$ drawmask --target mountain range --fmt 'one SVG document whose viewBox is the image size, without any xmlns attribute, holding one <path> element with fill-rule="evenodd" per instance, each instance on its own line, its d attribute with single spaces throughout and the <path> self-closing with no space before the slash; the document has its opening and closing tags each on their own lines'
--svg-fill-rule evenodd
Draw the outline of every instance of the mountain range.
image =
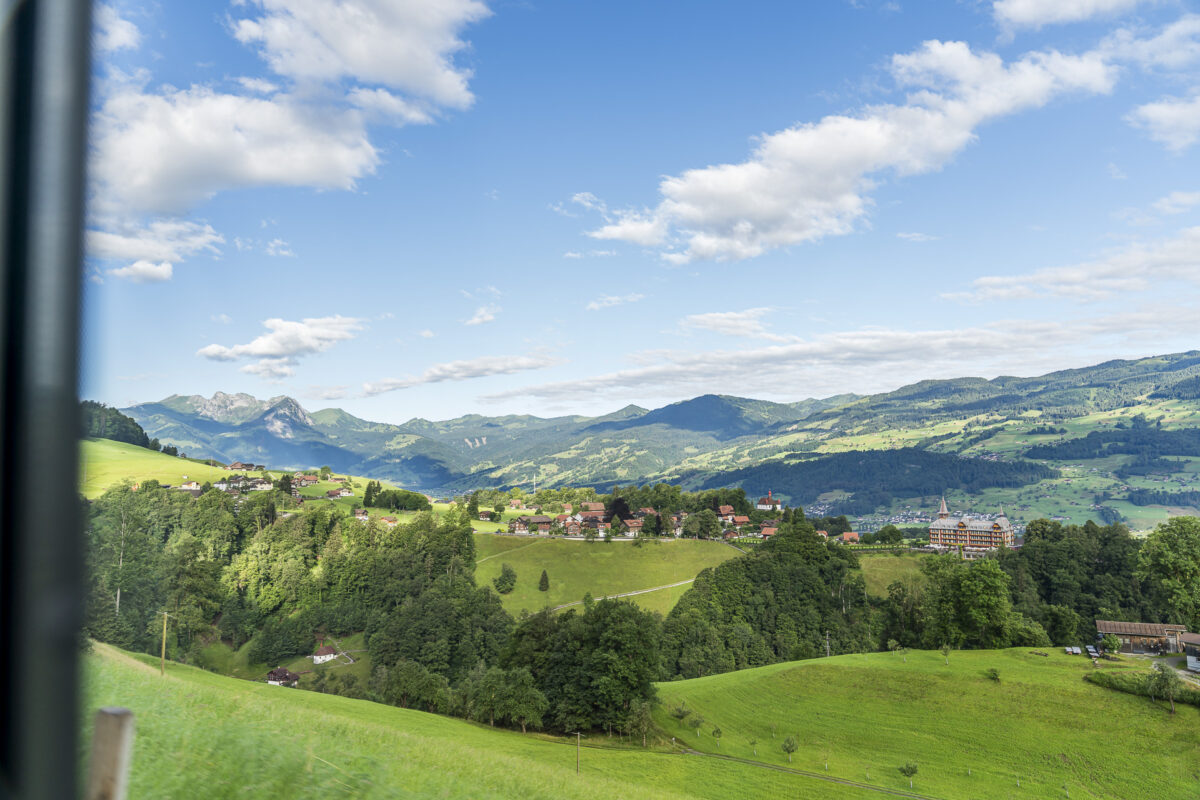
<svg viewBox="0 0 1200 800">
<path fill-rule="evenodd" d="M 848 394 L 784 404 L 711 393 L 651 410 L 631 405 L 600 417 L 464 416 L 442 422 L 415 418 L 401 424 L 367 421 L 336 408 L 309 412 L 287 395 L 261 400 L 247 394 L 179 395 L 122 409 L 151 435 L 193 456 L 264 463 L 281 469 L 329 465 L 335 470 L 373 476 L 431 492 L 454 492 L 483 487 L 585 485 L 600 487 L 665 480 L 696 487 L 730 483 L 765 492 L 764 468 L 779 494 L 810 503 L 833 488 L 812 486 L 813 461 L 848 451 L 866 453 L 907 448 L 934 454 L 1011 461 L 1024 455 L 1016 440 L 1037 445 L 1088 432 L 1122 414 L 1159 413 L 1168 426 L 1186 424 L 1193 412 L 1200 413 L 1200 350 L 1134 360 L 1115 361 L 1033 377 L 966 378 L 922 381 L 889 392 L 866 396 Z M 788 466 L 803 463 L 805 479 L 788 482 Z"/>
</svg>

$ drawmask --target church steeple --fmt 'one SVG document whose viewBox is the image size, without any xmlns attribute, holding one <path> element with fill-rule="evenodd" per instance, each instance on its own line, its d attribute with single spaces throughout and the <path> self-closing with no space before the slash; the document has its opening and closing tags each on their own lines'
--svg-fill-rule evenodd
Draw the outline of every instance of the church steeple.
<svg viewBox="0 0 1200 800">
<path fill-rule="evenodd" d="M 944 519 L 950 516 L 945 499 L 943 494 L 941 501 L 938 516 L 939 519 Z"/>
</svg>

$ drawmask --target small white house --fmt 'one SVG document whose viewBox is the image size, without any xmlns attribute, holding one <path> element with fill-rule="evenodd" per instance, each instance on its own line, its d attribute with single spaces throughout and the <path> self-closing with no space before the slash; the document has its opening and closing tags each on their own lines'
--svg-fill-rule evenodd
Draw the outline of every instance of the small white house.
<svg viewBox="0 0 1200 800">
<path fill-rule="evenodd" d="M 325 645 L 318 649 L 312 657 L 315 665 L 324 663 L 336 659 L 338 655 L 337 651 L 331 646 Z"/>
</svg>

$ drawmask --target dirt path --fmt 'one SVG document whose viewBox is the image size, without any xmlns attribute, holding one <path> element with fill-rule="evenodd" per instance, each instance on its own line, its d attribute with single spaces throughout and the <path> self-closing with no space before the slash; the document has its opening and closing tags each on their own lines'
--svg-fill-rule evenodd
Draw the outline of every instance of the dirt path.
<svg viewBox="0 0 1200 800">
<path fill-rule="evenodd" d="M 607 595 L 595 598 L 596 600 L 605 599 L 621 598 L 643 594 L 693 583 L 695 579 L 694 578 L 666 585 L 622 593 Z M 550 608 L 554 611 L 573 606 L 579 605 L 584 601 L 580 600 Z"/>
<path fill-rule="evenodd" d="M 491 559 L 506 555 L 521 549 L 523 549 L 538 543 L 542 539 L 538 539 L 520 546 L 512 548 L 509 550 L 494 554 L 478 560 L 477 559 L 476 564 L 482 563 Z"/>
</svg>

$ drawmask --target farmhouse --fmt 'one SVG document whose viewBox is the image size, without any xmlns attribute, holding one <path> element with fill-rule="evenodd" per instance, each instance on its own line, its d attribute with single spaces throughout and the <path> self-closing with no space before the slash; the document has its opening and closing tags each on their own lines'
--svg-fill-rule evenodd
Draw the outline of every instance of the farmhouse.
<svg viewBox="0 0 1200 800">
<path fill-rule="evenodd" d="M 321 664 L 336 659 L 338 654 L 334 648 L 328 645 L 325 645 L 318 649 L 312 657 L 314 664 Z"/>
<path fill-rule="evenodd" d="M 996 520 L 960 518 L 951 517 L 943 496 L 938 514 L 938 519 L 929 526 L 930 546 L 943 548 L 956 547 L 984 550 L 1013 546 L 1014 541 L 1013 526 L 1003 514 Z"/>
<path fill-rule="evenodd" d="M 389 516 L 381 517 L 381 522 L 390 528 L 391 527 L 395 527 L 398 523 L 397 518 Z"/>
<path fill-rule="evenodd" d="M 782 504 L 779 500 L 772 497 L 772 491 L 768 489 L 768 495 L 765 497 L 760 497 L 755 505 L 756 510 L 777 511 L 781 509 Z"/>
<path fill-rule="evenodd" d="M 509 533 L 528 533 L 533 532 L 548 533 L 553 522 L 550 517 L 542 515 L 523 515 L 509 522 Z"/>
<path fill-rule="evenodd" d="M 1185 648 L 1187 669 L 1190 671 L 1200 672 L 1200 634 L 1196 633 L 1183 633 L 1180 638 Z"/>
<path fill-rule="evenodd" d="M 604 504 L 597 502 L 585 502 L 581 504 L 581 509 L 586 512 L 599 512 L 603 513 L 605 510 Z"/>
<path fill-rule="evenodd" d="M 245 471 L 252 471 L 255 466 L 251 463 L 247 463 L 236 461 L 228 465 L 227 469 L 234 471 L 244 470 Z"/>
<path fill-rule="evenodd" d="M 717 512 L 717 515 L 720 521 L 731 524 L 734 516 L 734 508 L 730 505 L 720 505 Z"/>
<path fill-rule="evenodd" d="M 364 507 L 359 509 L 355 509 L 353 513 L 356 520 L 363 522 L 367 522 L 369 517 L 368 511 Z"/>
<path fill-rule="evenodd" d="M 768 538 L 776 534 L 778 529 L 775 527 L 763 527 L 760 533 L 763 538 Z"/>
<path fill-rule="evenodd" d="M 582 527 L 580 521 L 575 519 L 568 519 L 564 525 L 565 534 L 568 536 L 580 536 L 582 533 Z"/>
<path fill-rule="evenodd" d="M 732 524 L 739 526 L 749 524 L 750 521 L 748 516 L 742 515 L 735 515 L 732 520 Z"/>
<path fill-rule="evenodd" d="M 273 685 L 296 687 L 300 675 L 291 672 L 283 667 L 278 667 L 267 673 L 267 683 Z"/>
<path fill-rule="evenodd" d="M 1182 651 L 1181 637 L 1186 634 L 1186 625 L 1095 620 L 1098 636 L 1113 634 L 1121 640 L 1120 652 L 1141 654 L 1149 652 L 1154 653 L 1177 653 Z"/>
</svg>

